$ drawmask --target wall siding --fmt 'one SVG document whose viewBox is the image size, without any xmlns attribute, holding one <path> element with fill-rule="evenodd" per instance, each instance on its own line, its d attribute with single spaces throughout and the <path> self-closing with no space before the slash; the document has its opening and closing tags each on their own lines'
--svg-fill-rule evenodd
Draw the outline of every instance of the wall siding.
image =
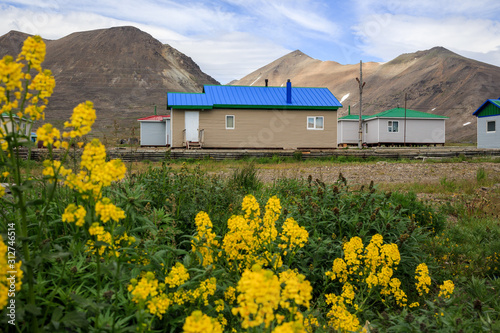
<svg viewBox="0 0 500 333">
<path fill-rule="evenodd" d="M 477 148 L 500 148 L 500 115 L 496 115 L 498 116 L 480 117 L 477 118 Z M 496 120 L 496 131 L 488 133 L 487 130 L 487 122 Z"/>
<path fill-rule="evenodd" d="M 204 147 L 209 148 L 282 148 L 286 149 L 307 148 L 337 148 L 337 112 L 320 110 L 262 110 L 240 109 L 214 109 L 200 111 L 200 130 L 204 128 Z M 182 147 L 182 131 L 184 127 L 183 110 L 174 110 L 172 119 L 173 129 L 174 147 Z M 307 130 L 307 116 L 324 116 L 324 130 Z M 235 115 L 235 129 L 229 129 L 225 128 L 225 115 Z"/>
<path fill-rule="evenodd" d="M 445 142 L 445 119 L 406 119 L 406 143 L 438 143 L 440 144 Z M 391 119 L 383 118 L 379 120 L 378 130 L 379 128 L 379 135 L 378 142 L 383 143 L 401 143 L 405 142 L 405 120 L 398 118 Z M 393 132 L 388 132 L 388 121 L 399 121 L 399 131 L 395 133 Z"/>
<path fill-rule="evenodd" d="M 184 136 L 183 131 L 185 127 L 185 121 L 184 110 L 177 110 L 171 109 L 171 124 L 172 132 L 171 130 L 172 140 L 172 147 L 184 147 L 185 145 L 184 140 Z"/>
<path fill-rule="evenodd" d="M 343 120 L 338 121 L 338 132 L 337 136 L 338 140 L 338 144 L 358 144 L 359 126 L 359 121 Z"/>
<path fill-rule="evenodd" d="M 141 144 L 143 146 L 164 146 L 167 144 L 166 139 L 166 122 L 140 122 Z"/>
</svg>

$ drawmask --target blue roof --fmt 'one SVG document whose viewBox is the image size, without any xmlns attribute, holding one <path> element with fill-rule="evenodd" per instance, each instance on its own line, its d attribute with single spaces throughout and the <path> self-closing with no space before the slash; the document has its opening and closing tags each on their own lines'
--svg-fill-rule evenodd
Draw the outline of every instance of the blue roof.
<svg viewBox="0 0 500 333">
<path fill-rule="evenodd" d="M 172 92 L 167 94 L 167 107 L 171 108 L 200 109 L 225 108 L 276 108 L 299 109 L 324 109 L 335 110 L 342 106 L 335 96 L 330 92 L 328 88 L 317 88 L 291 87 L 292 97 L 292 103 L 287 104 L 287 87 L 238 86 L 218 85 L 205 85 L 202 93 L 174 93 Z"/>
</svg>

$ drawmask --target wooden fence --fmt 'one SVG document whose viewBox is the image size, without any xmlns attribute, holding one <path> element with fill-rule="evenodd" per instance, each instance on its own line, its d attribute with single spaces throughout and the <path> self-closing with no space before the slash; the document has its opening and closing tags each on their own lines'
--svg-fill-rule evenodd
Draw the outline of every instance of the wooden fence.
<svg viewBox="0 0 500 333">
<path fill-rule="evenodd" d="M 420 159 L 464 157 L 468 158 L 486 156 L 500 156 L 500 149 L 478 149 L 470 147 L 463 148 L 455 147 L 433 147 L 431 148 L 371 148 L 359 150 L 355 149 L 311 150 L 220 150 L 205 149 L 193 150 L 176 149 L 172 150 L 168 149 L 134 148 L 115 148 L 107 150 L 107 155 L 109 159 L 113 159 L 118 158 L 124 161 L 159 161 L 173 159 L 208 159 L 215 160 L 253 158 L 291 157 L 304 160 L 314 158 L 340 157 L 341 156 L 363 158 L 369 158 L 373 157 L 383 159 Z M 48 156 L 47 149 L 32 149 L 30 158 L 34 160 L 45 160 Z M 28 159 L 28 149 L 20 151 L 20 157 Z M 54 151 L 55 158 L 58 158 L 60 152 Z M 75 153 L 78 155 L 82 152 L 78 149 Z"/>
</svg>

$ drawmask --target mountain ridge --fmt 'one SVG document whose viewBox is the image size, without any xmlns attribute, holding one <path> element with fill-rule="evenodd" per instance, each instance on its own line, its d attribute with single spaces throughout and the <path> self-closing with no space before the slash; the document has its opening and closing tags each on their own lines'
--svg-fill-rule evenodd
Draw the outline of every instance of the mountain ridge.
<svg viewBox="0 0 500 333">
<path fill-rule="evenodd" d="M 200 92 L 204 84 L 220 84 L 215 79 L 203 72 L 191 58 L 167 44 L 163 44 L 149 34 L 131 26 L 124 26 L 104 29 L 76 32 L 55 40 L 46 40 L 46 56 L 42 68 L 51 70 L 56 80 L 56 87 L 46 111 L 46 120 L 59 127 L 70 117 L 73 109 L 77 104 L 86 100 L 92 101 L 96 109 L 97 117 L 93 133 L 97 136 L 108 136 L 111 131 L 120 132 L 125 138 L 139 135 L 137 119 L 152 114 L 159 107 L 158 113 L 165 113 L 166 99 L 166 91 L 193 92 Z M 12 31 L 0 37 L 0 56 L 7 54 L 16 56 L 21 49 L 23 40 L 30 35 L 20 32 Z M 36 122 L 39 127 L 44 122 Z M 131 133 L 131 128 L 135 128 L 135 133 Z"/>
<path fill-rule="evenodd" d="M 500 71 L 499 67 L 464 57 L 445 48 L 438 46 L 431 49 L 402 54 L 390 61 L 382 63 L 374 62 L 363 63 L 363 80 L 366 84 L 363 90 L 363 114 L 370 115 L 399 106 L 404 106 L 404 95 L 408 95 L 407 108 L 450 117 L 446 125 L 446 142 L 476 142 L 476 118 L 472 114 L 486 99 L 497 98 L 500 93 Z M 262 67 L 242 78 L 231 83 L 242 85 L 263 85 L 264 79 L 269 78 L 269 85 L 282 85 L 289 78 L 295 86 L 315 87 L 320 86 L 327 87 L 339 100 L 343 100 L 344 108 L 338 111 L 339 117 L 347 114 L 349 105 L 353 108 L 352 112 L 359 112 L 359 86 L 355 79 L 359 77 L 360 64 L 340 64 L 334 61 L 323 61 L 312 58 L 301 52 L 296 50 Z M 464 126 L 468 121 L 472 124 Z"/>
</svg>

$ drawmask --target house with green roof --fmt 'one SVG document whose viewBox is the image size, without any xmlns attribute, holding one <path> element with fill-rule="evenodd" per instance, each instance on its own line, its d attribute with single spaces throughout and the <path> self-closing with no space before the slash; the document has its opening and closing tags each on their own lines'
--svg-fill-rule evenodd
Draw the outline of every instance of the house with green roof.
<svg viewBox="0 0 500 333">
<path fill-rule="evenodd" d="M 477 118 L 477 148 L 500 148 L 500 131 L 496 130 L 500 122 L 500 99 L 488 99 L 473 113 Z"/>
<path fill-rule="evenodd" d="M 439 145 L 444 145 L 445 141 L 445 121 L 448 117 L 402 108 L 394 108 L 374 115 L 362 116 L 362 126 L 363 144 L 370 145 Z M 359 138 L 359 115 L 349 115 L 338 118 L 338 137 L 337 139 L 339 146 L 357 145 Z"/>
<path fill-rule="evenodd" d="M 167 97 L 167 107 L 170 113 L 172 148 L 189 148 L 276 149 L 323 148 L 337 148 L 337 109 L 343 106 L 327 88 L 292 87 L 291 82 L 287 82 L 286 87 L 205 85 L 201 93 L 188 93 L 168 92 Z"/>
</svg>

